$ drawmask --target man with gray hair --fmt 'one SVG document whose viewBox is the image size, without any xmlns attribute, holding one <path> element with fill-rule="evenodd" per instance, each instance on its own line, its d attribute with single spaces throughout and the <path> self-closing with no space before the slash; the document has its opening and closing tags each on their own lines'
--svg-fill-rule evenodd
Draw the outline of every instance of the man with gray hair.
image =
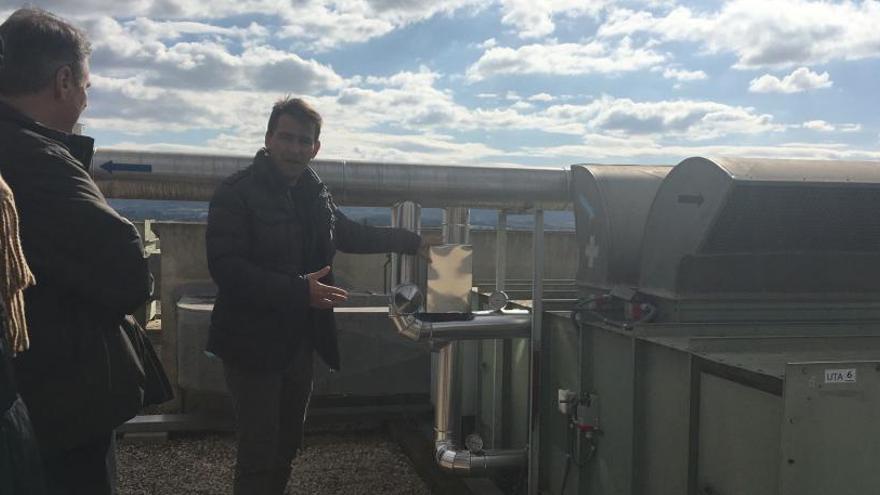
<svg viewBox="0 0 880 495">
<path fill-rule="evenodd" d="M 0 73 L 0 172 L 16 196 L 23 250 L 37 283 L 24 292 L 30 349 L 14 358 L 15 383 L 29 411 L 45 469 L 50 494 L 111 494 L 106 460 L 113 429 L 140 410 L 139 376 L 120 350 L 120 321 L 148 300 L 150 280 L 139 236 L 134 226 L 111 209 L 87 171 L 94 149 L 93 139 L 71 133 L 87 103 L 90 45 L 83 32 L 56 16 L 37 8 L 18 9 L 0 27 L 0 35 L 5 43 L 5 57 Z"/>
</svg>

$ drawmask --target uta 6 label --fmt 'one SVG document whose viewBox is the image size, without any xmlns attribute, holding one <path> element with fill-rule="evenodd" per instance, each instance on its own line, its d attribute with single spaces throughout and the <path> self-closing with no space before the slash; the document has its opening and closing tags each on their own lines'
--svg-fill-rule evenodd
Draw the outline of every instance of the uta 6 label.
<svg viewBox="0 0 880 495">
<path fill-rule="evenodd" d="M 857 383 L 857 369 L 825 369 L 825 384 L 850 383 Z"/>
</svg>

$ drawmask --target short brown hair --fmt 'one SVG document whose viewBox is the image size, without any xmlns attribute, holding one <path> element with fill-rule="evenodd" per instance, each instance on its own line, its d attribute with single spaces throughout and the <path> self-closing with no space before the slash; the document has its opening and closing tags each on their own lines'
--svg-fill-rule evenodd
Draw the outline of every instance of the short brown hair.
<svg viewBox="0 0 880 495">
<path fill-rule="evenodd" d="M 3 40 L 5 50 L 2 69 L 0 67 L 0 94 L 15 96 L 34 93 L 43 89 L 52 82 L 59 68 L 69 65 L 78 83 L 82 83 L 88 58 L 91 52 L 91 46 L 83 31 L 62 19 L 42 9 L 29 7 L 24 7 L 14 12 L 0 27 L 0 36 Z"/>
<path fill-rule="evenodd" d="M 322 123 L 322 118 L 318 112 L 301 98 L 292 98 L 288 96 L 276 102 L 273 107 L 268 124 L 267 133 L 272 134 L 277 126 L 277 122 L 282 114 L 286 114 L 302 123 L 313 123 L 315 127 L 315 133 L 314 137 L 315 141 L 319 141 Z"/>
</svg>

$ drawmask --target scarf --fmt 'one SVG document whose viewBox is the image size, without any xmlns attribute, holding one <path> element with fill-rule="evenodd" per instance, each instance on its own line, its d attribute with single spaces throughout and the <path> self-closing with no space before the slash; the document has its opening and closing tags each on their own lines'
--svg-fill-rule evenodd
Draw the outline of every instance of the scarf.
<svg viewBox="0 0 880 495">
<path fill-rule="evenodd" d="M 27 326 L 25 315 L 24 290 L 35 283 L 34 277 L 28 266 L 23 253 L 19 236 L 19 222 L 12 191 L 0 176 L 0 296 L 6 305 L 7 309 L 6 319 L 7 339 L 14 354 L 25 351 L 29 345 Z"/>
</svg>

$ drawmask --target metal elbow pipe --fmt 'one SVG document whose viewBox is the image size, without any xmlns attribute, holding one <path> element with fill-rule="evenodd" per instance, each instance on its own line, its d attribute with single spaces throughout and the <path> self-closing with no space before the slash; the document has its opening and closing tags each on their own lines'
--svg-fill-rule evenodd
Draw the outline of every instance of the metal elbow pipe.
<svg viewBox="0 0 880 495">
<path fill-rule="evenodd" d="M 456 450 L 455 445 L 446 441 L 436 442 L 435 453 L 435 458 L 439 467 L 444 470 L 462 476 L 480 476 L 501 468 L 521 467 L 525 465 L 527 458 L 527 453 L 525 449 L 509 449 L 489 450 L 476 454 L 466 450 Z"/>
<path fill-rule="evenodd" d="M 398 333 L 416 342 L 422 342 L 428 340 L 426 336 L 428 333 L 424 328 L 424 324 L 413 316 L 411 315 L 401 315 L 392 313 L 389 316 L 393 323 Z"/>
<path fill-rule="evenodd" d="M 414 315 L 397 315 L 392 313 L 390 316 L 399 334 L 418 342 L 499 339 L 516 338 L 523 338 L 528 336 L 531 328 L 531 314 L 525 310 L 514 310 L 505 312 L 475 313 L 471 319 L 456 321 L 441 321 L 435 322 L 425 321 Z"/>
</svg>

